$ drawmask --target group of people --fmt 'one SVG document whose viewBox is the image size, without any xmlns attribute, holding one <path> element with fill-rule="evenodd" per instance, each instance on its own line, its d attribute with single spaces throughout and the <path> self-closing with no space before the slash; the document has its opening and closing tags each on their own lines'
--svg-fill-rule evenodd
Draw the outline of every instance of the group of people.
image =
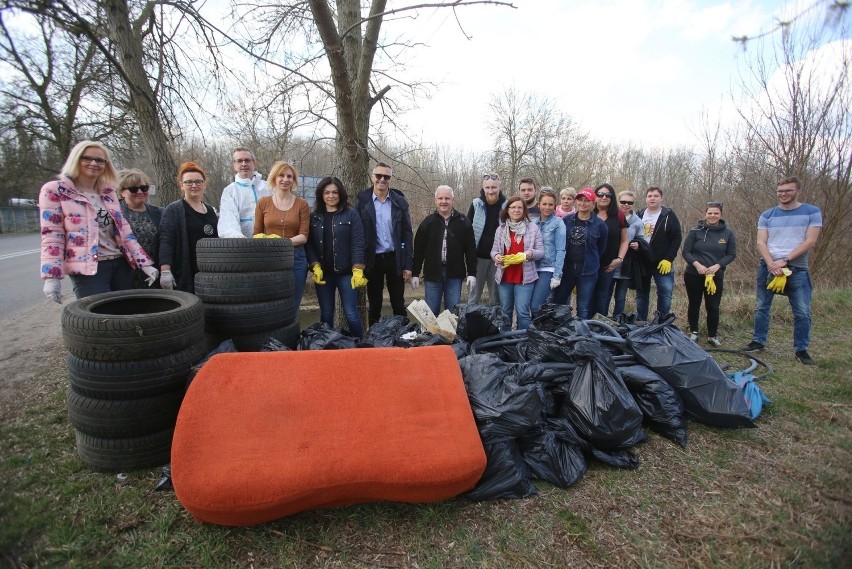
<svg viewBox="0 0 852 569">
<path fill-rule="evenodd" d="M 708 202 L 703 219 L 683 237 L 678 215 L 663 204 L 663 191 L 654 185 L 645 191 L 645 207 L 635 211 L 636 194 L 603 184 L 593 188 L 538 189 L 533 178 L 521 178 L 516 195 L 507 198 L 501 190 L 502 178 L 494 172 L 483 174 L 480 195 L 473 200 L 466 216 L 455 209 L 454 189 L 443 184 L 434 191 L 435 210 L 413 231 L 408 203 L 403 193 L 391 187 L 392 168 L 380 162 L 371 170 L 372 185 L 351 199 L 341 179 L 326 176 L 316 186 L 314 211 L 297 194 L 299 174 L 295 166 L 281 160 L 273 165 L 266 182 L 257 171 L 253 152 L 239 147 L 233 152 L 234 181 L 223 190 L 219 213 L 204 198 L 208 176 L 196 162 L 182 163 L 176 177 L 184 196 L 162 209 L 149 203 L 150 180 L 140 169 L 115 170 L 108 149 L 98 142 L 82 141 L 73 148 L 57 179 L 44 184 L 39 197 L 42 231 L 41 273 L 46 296 L 61 303 L 61 278 L 69 275 L 77 298 L 108 291 L 150 286 L 193 292 L 197 243 L 201 238 L 271 236 L 288 237 L 294 248 L 295 303 L 300 306 L 308 273 L 314 282 L 322 321 L 332 326 L 337 295 L 351 334 L 363 335 L 356 289 L 366 286 L 370 325 L 380 320 L 386 288 L 393 314 L 405 315 L 405 283 L 417 289 L 423 276 L 426 303 L 435 314 L 462 302 L 462 285 L 468 285 L 470 303 L 480 303 L 487 287 L 489 302 L 500 305 L 519 330 L 529 326 L 532 312 L 546 302 L 569 304 L 575 295 L 577 316 L 588 319 L 597 314 L 616 317 L 624 313 L 628 289 L 635 289 L 637 320 L 647 320 L 652 278 L 656 288 L 656 314 L 670 313 L 674 283 L 673 265 L 679 251 L 686 263 L 683 279 L 688 298 L 687 316 L 692 340 L 698 340 L 700 306 L 705 303 L 709 345 L 718 346 L 719 311 L 726 267 L 736 259 L 736 238 L 722 218 L 723 206 L 718 202 Z M 808 354 L 811 284 L 806 260 L 818 237 L 822 218 L 818 208 L 798 201 L 802 186 L 796 178 L 784 178 L 777 187 L 779 205 L 761 214 L 758 226 L 759 266 L 754 339 L 745 349 L 756 350 L 765 347 L 772 299 L 777 292 L 788 295 L 794 314 L 794 351 L 802 363 L 814 363 Z"/>
</svg>

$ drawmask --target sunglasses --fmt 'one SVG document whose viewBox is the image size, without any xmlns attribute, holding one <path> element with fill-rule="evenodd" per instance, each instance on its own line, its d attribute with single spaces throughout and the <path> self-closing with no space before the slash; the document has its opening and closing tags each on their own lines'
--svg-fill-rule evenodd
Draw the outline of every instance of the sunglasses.
<svg viewBox="0 0 852 569">
<path fill-rule="evenodd" d="M 717 208 L 722 209 L 723 203 L 721 202 L 707 202 L 706 206 L 709 207 L 713 207 Z"/>
<path fill-rule="evenodd" d="M 131 193 L 135 194 L 139 192 L 148 193 L 150 188 L 150 186 L 146 184 L 142 185 L 124 187 L 121 191 L 127 190 Z"/>
<path fill-rule="evenodd" d="M 391 178 L 391 175 L 379 174 L 375 174 L 374 172 L 374 177 L 378 180 L 388 180 L 388 182 Z"/>
<path fill-rule="evenodd" d="M 495 180 L 499 182 L 500 178 L 498 174 L 485 174 L 482 179 L 485 180 Z"/>
<path fill-rule="evenodd" d="M 80 159 L 83 163 L 88 164 L 94 163 L 100 166 L 106 165 L 107 160 L 99 157 L 92 157 L 84 155 Z"/>
<path fill-rule="evenodd" d="M 548 195 L 556 197 L 557 193 L 553 190 L 548 189 L 544 189 L 540 191 L 541 195 Z"/>
<path fill-rule="evenodd" d="M 618 202 L 622 205 L 633 205 L 635 201 L 631 201 L 621 200 Z"/>
<path fill-rule="evenodd" d="M 598 198 L 605 198 L 610 199 L 613 197 L 612 194 L 603 192 L 599 193 L 595 193 Z"/>
</svg>

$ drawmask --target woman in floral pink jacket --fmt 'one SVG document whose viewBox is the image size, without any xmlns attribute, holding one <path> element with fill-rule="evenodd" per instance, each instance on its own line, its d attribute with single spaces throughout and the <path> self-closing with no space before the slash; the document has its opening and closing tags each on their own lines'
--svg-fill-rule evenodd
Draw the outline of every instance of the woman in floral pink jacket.
<svg viewBox="0 0 852 569">
<path fill-rule="evenodd" d="M 115 172 L 107 148 L 97 141 L 82 141 L 73 148 L 57 180 L 46 183 L 41 189 L 39 199 L 41 230 L 41 278 L 45 281 L 44 292 L 49 299 L 61 303 L 61 279 L 68 274 L 73 284 L 75 296 L 81 298 L 108 291 L 130 289 L 132 285 L 132 268 L 141 268 L 148 277 L 149 286 L 156 281 L 158 274 L 151 259 L 138 243 L 122 213 L 114 186 Z"/>
</svg>

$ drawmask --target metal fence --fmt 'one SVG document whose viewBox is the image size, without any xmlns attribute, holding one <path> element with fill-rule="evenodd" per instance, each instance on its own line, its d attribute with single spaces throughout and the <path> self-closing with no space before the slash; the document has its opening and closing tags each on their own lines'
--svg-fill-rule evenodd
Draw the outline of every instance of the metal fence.
<svg viewBox="0 0 852 569">
<path fill-rule="evenodd" d="M 39 231 L 39 212 L 38 208 L 24 207 L 0 207 L 0 234 L 13 233 L 26 233 Z"/>
</svg>

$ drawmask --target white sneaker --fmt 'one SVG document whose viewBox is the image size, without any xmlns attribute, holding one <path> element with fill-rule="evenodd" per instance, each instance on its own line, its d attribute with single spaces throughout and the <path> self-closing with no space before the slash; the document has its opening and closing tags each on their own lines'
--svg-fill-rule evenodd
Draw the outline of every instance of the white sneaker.
<svg viewBox="0 0 852 569">
<path fill-rule="evenodd" d="M 719 347 L 722 345 L 720 340 L 716 337 L 711 337 L 707 339 L 708 344 L 713 347 Z"/>
<path fill-rule="evenodd" d="M 698 333 L 696 332 L 691 332 L 689 336 L 689 339 L 694 342 L 697 342 L 698 338 Z"/>
</svg>

